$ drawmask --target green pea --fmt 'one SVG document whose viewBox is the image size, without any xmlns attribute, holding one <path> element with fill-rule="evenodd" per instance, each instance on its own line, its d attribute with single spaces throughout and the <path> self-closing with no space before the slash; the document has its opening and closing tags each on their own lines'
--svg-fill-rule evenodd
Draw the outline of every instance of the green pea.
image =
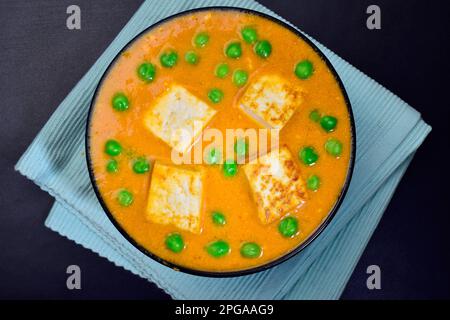
<svg viewBox="0 0 450 320">
<path fill-rule="evenodd" d="M 241 255 L 246 258 L 256 258 L 260 257 L 262 252 L 261 248 L 258 244 L 251 242 L 247 242 L 242 245 L 240 251 Z"/>
<path fill-rule="evenodd" d="M 287 217 L 280 221 L 280 222 L 278 226 L 279 231 L 282 236 L 288 238 L 292 237 L 296 235 L 298 231 L 298 221 L 296 218 L 292 217 Z"/>
<path fill-rule="evenodd" d="M 262 40 L 257 42 L 254 48 L 255 53 L 262 58 L 266 59 L 267 58 L 271 55 L 272 49 L 272 47 L 269 41 L 265 40 Z"/>
<path fill-rule="evenodd" d="M 309 115 L 310 120 L 314 121 L 315 122 L 319 122 L 321 118 L 320 112 L 316 109 L 312 111 L 311 111 Z"/>
<path fill-rule="evenodd" d="M 338 140 L 334 138 L 330 138 L 325 144 L 325 149 L 327 152 L 329 154 L 333 156 L 338 157 L 341 155 L 343 147 L 342 143 Z"/>
<path fill-rule="evenodd" d="M 120 154 L 122 150 L 120 143 L 115 140 L 109 139 L 105 144 L 105 150 L 104 148 L 105 153 L 111 156 L 116 156 Z"/>
<path fill-rule="evenodd" d="M 239 139 L 235 142 L 234 149 L 237 155 L 239 156 L 243 156 L 247 155 L 248 151 L 248 144 L 246 140 L 242 138 L 240 139 Z"/>
<path fill-rule="evenodd" d="M 246 26 L 248 27 L 244 27 L 241 31 L 241 35 L 244 41 L 250 44 L 252 44 L 256 41 L 258 37 L 256 29 L 255 29 L 252 27 Z"/>
<path fill-rule="evenodd" d="M 316 175 L 312 175 L 314 176 L 310 176 L 307 180 L 307 182 L 306 184 L 308 189 L 313 191 L 317 191 L 319 189 L 320 185 L 320 178 Z"/>
<path fill-rule="evenodd" d="M 238 59 L 242 55 L 242 51 L 241 44 L 238 42 L 231 42 L 226 46 L 225 53 L 227 57 L 234 59 Z"/>
<path fill-rule="evenodd" d="M 127 97 L 122 93 L 118 93 L 116 94 L 115 94 L 112 100 L 112 105 L 115 110 L 120 111 L 126 111 L 129 107 L 129 101 Z"/>
<path fill-rule="evenodd" d="M 160 57 L 160 62 L 162 66 L 166 68 L 170 68 L 174 67 L 177 63 L 178 59 L 178 55 L 176 51 L 172 50 L 170 50 L 168 51 L 163 53 Z"/>
<path fill-rule="evenodd" d="M 138 159 L 134 161 L 133 167 L 133 171 L 138 174 L 143 174 L 149 171 L 150 167 L 149 162 L 144 158 L 138 158 Z"/>
<path fill-rule="evenodd" d="M 111 173 L 115 173 L 118 172 L 118 164 L 117 160 L 113 159 L 110 159 L 107 163 L 106 168 L 107 172 Z"/>
<path fill-rule="evenodd" d="M 173 233 L 171 234 L 170 234 L 166 237 L 165 242 L 166 248 L 175 253 L 180 253 L 185 247 L 184 241 L 181 235 L 177 233 Z"/>
<path fill-rule="evenodd" d="M 332 132 L 336 128 L 338 120 L 335 117 L 326 115 L 328 116 L 325 116 L 320 119 L 320 124 L 323 129 L 327 132 Z"/>
<path fill-rule="evenodd" d="M 216 67 L 215 72 L 216 77 L 220 78 L 224 78 L 229 74 L 230 70 L 229 66 L 225 63 L 221 63 Z"/>
<path fill-rule="evenodd" d="M 235 70 L 233 74 L 233 82 L 236 86 L 241 87 L 245 85 L 247 83 L 248 79 L 248 74 L 246 71 L 242 70 Z"/>
<path fill-rule="evenodd" d="M 226 224 L 226 218 L 224 214 L 218 211 L 214 211 L 212 214 L 212 219 L 213 223 L 219 226 L 222 226 Z"/>
<path fill-rule="evenodd" d="M 313 147 L 305 147 L 300 150 L 299 155 L 300 160 L 306 165 L 314 165 L 317 161 L 319 157 L 319 156 Z"/>
<path fill-rule="evenodd" d="M 185 61 L 190 64 L 193 65 L 194 65 L 198 64 L 199 60 L 199 56 L 193 51 L 188 51 L 185 55 Z"/>
<path fill-rule="evenodd" d="M 121 206 L 127 207 L 131 205 L 133 202 L 133 194 L 129 191 L 125 189 L 124 189 L 120 191 L 119 192 L 117 196 L 117 200 Z"/>
<path fill-rule="evenodd" d="M 224 175 L 228 177 L 232 177 L 236 175 L 238 171 L 238 169 L 237 164 L 235 160 L 226 160 L 223 165 L 223 171 Z"/>
<path fill-rule="evenodd" d="M 208 97 L 210 101 L 216 104 L 220 102 L 223 99 L 224 95 L 223 91 L 217 88 L 214 88 L 210 90 L 208 94 Z"/>
<path fill-rule="evenodd" d="M 297 63 L 297 65 L 295 67 L 294 72 L 296 76 L 300 79 L 305 80 L 312 76 L 314 70 L 313 65 L 309 60 L 304 60 Z"/>
<path fill-rule="evenodd" d="M 154 64 L 147 62 L 143 62 L 138 68 L 137 72 L 140 79 L 146 82 L 151 82 L 154 80 L 156 73 L 156 68 Z"/>
<path fill-rule="evenodd" d="M 194 44 L 195 46 L 200 48 L 206 46 L 206 45 L 209 41 L 209 35 L 205 32 L 201 32 L 196 35 L 194 39 Z"/>
<path fill-rule="evenodd" d="M 211 165 L 220 163 L 221 158 L 221 153 L 219 149 L 215 148 L 211 148 L 207 153 L 205 159 L 206 163 Z"/>
<path fill-rule="evenodd" d="M 207 245 L 206 250 L 210 255 L 216 258 L 222 257 L 226 255 L 230 252 L 230 248 L 228 243 L 222 240 L 218 240 Z"/>
</svg>

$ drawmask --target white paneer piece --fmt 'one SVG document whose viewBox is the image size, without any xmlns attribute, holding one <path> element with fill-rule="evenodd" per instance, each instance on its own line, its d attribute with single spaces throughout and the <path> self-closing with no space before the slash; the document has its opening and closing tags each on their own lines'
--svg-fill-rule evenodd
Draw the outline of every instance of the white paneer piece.
<svg viewBox="0 0 450 320">
<path fill-rule="evenodd" d="M 278 75 L 262 75 L 250 84 L 240 99 L 239 104 L 243 111 L 266 127 L 274 129 L 282 129 L 296 111 L 303 101 L 303 90 L 299 87 Z"/>
<path fill-rule="evenodd" d="M 151 132 L 177 151 L 181 153 L 187 152 L 193 144 L 203 129 L 217 112 L 207 104 L 192 94 L 181 85 L 173 84 L 157 99 L 144 118 L 145 125 Z"/>
<path fill-rule="evenodd" d="M 201 232 L 201 216 L 203 185 L 203 171 L 198 171 L 180 168 L 155 162 L 152 174 L 146 213 L 147 218 L 153 222 L 166 225 L 170 224 L 174 225 L 180 229 L 189 231 L 197 234 Z"/>
<path fill-rule="evenodd" d="M 306 192 L 305 185 L 300 175 L 299 168 L 295 163 L 290 152 L 287 147 L 284 146 L 252 161 L 244 166 L 244 171 L 251 187 L 253 198 L 256 204 L 259 218 L 263 224 L 267 224 L 279 219 L 285 215 L 300 207 L 304 202 L 306 198 Z"/>
</svg>

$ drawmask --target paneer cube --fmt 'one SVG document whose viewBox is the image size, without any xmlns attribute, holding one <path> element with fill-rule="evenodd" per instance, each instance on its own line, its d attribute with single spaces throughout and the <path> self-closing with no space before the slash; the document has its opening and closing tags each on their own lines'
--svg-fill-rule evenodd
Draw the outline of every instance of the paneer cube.
<svg viewBox="0 0 450 320">
<path fill-rule="evenodd" d="M 201 232 L 201 214 L 203 186 L 203 173 L 200 169 L 198 171 L 180 168 L 155 162 L 152 174 L 146 213 L 147 218 L 153 222 L 163 224 L 172 224 L 181 229 L 189 231 L 197 234 Z"/>
<path fill-rule="evenodd" d="M 204 102 L 196 97 L 183 87 L 173 83 L 155 102 L 145 116 L 144 121 L 145 125 L 151 132 L 177 151 L 181 153 L 187 152 L 193 144 L 203 129 L 216 113 L 216 111 L 210 107 Z"/>
<path fill-rule="evenodd" d="M 240 99 L 239 104 L 243 111 L 266 127 L 274 129 L 279 129 L 283 128 L 296 111 L 303 101 L 303 90 L 299 87 L 278 75 L 262 75 L 250 84 Z"/>
<path fill-rule="evenodd" d="M 282 147 L 252 161 L 244 166 L 244 171 L 251 187 L 253 198 L 256 203 L 259 218 L 263 224 L 268 224 L 280 218 L 298 208 L 303 204 L 306 198 L 306 191 L 304 182 L 301 178 L 299 168 L 295 163 L 290 152 L 287 147 L 283 146 Z"/>
</svg>

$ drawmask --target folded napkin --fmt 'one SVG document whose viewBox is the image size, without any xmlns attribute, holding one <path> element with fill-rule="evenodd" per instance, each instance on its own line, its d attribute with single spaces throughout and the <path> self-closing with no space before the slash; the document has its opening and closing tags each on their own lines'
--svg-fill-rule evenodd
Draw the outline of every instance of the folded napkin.
<svg viewBox="0 0 450 320">
<path fill-rule="evenodd" d="M 98 81 L 112 59 L 131 38 L 156 21 L 173 14 L 196 7 L 215 6 L 236 6 L 257 10 L 284 20 L 253 0 L 207 0 L 201 1 L 147 0 L 139 9 L 107 49 L 61 104 L 16 165 L 16 169 L 57 199 L 46 221 L 46 226 L 132 272 L 155 283 L 176 299 L 338 299 L 412 157 L 431 129 L 414 109 L 313 39 L 329 59 L 342 79 L 351 101 L 355 117 L 357 136 L 357 152 L 354 173 L 347 195 L 334 219 L 316 240 L 297 256 L 269 270 L 248 276 L 220 279 L 195 276 L 174 271 L 155 262 L 130 245 L 110 222 L 99 205 L 90 183 L 84 153 L 84 136 L 88 107 Z"/>
</svg>

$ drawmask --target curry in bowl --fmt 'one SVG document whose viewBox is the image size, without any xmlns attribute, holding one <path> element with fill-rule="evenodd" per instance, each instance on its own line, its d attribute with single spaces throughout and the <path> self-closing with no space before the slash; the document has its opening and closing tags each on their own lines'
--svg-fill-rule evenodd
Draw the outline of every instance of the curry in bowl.
<svg viewBox="0 0 450 320">
<path fill-rule="evenodd" d="M 220 275 L 251 272 L 270 266 L 297 252 L 316 236 L 333 214 L 347 187 L 353 166 L 354 140 L 352 116 L 347 97 L 341 83 L 334 70 L 323 56 L 308 40 L 286 25 L 260 14 L 248 11 L 216 8 L 190 11 L 173 17 L 151 27 L 134 39 L 113 62 L 99 85 L 91 107 L 87 130 L 88 163 L 95 190 L 105 210 L 121 232 L 142 251 L 161 262 L 197 274 Z"/>
</svg>

